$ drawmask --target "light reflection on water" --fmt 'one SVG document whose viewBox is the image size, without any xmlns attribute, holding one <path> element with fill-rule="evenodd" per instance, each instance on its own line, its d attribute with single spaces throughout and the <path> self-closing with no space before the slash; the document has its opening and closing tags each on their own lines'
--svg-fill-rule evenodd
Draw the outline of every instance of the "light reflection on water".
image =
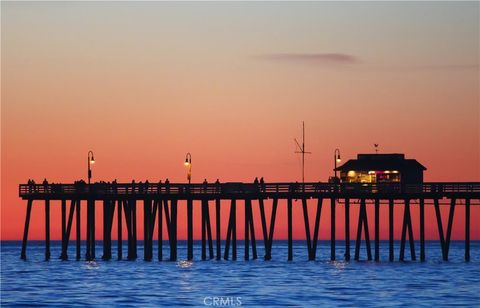
<svg viewBox="0 0 480 308">
<path fill-rule="evenodd" d="M 192 266 L 193 266 L 193 261 L 183 260 L 181 260 L 177 262 L 177 266 L 180 268 L 188 268 Z"/>
<path fill-rule="evenodd" d="M 372 261 L 346 262 L 340 259 L 343 254 L 342 241 L 337 241 L 337 261 L 327 261 L 330 257 L 329 242 L 319 242 L 316 261 L 307 261 L 306 243 L 294 242 L 294 261 L 287 261 L 287 242 L 274 242 L 271 261 L 263 261 L 262 245 L 258 245 L 259 260 L 243 262 L 243 251 L 238 244 L 238 261 L 199 260 L 201 254 L 200 245 L 195 243 L 193 261 L 186 261 L 186 243 L 180 241 L 178 250 L 179 262 L 162 261 L 143 262 L 141 245 L 138 249 L 139 260 L 135 261 L 116 261 L 116 256 L 110 261 L 101 261 L 101 242 L 97 243 L 97 262 L 74 261 L 75 255 L 74 246 L 68 252 L 73 261 L 62 261 L 56 258 L 60 253 L 60 243 L 52 243 L 52 258 L 50 262 L 44 262 L 44 246 L 42 242 L 29 242 L 26 262 L 19 260 L 20 242 L 2 242 L 1 261 L 1 306 L 42 304 L 50 306 L 84 305 L 99 306 L 167 306 L 184 304 L 203 306 L 205 296 L 241 297 L 243 305 L 250 306 L 268 305 L 343 306 L 375 306 L 408 305 L 442 306 L 458 305 L 477 306 L 480 301 L 480 242 L 472 242 L 471 263 L 463 262 L 464 247 L 462 242 L 452 242 L 450 249 L 450 262 L 443 262 L 438 242 L 427 242 L 427 262 L 388 262 L 388 243 L 381 242 L 381 262 L 377 263 Z M 165 243 L 164 254 L 168 257 L 168 248 Z M 365 249 L 360 254 L 365 260 Z M 398 244 L 395 252 L 398 259 Z"/>
</svg>

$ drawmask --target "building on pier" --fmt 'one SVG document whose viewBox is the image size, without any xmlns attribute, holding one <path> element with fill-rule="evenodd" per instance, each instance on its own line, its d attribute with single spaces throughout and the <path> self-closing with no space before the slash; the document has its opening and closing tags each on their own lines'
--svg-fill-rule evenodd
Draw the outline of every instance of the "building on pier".
<svg viewBox="0 0 480 308">
<path fill-rule="evenodd" d="M 335 171 L 340 171 L 340 178 L 342 183 L 393 183 L 416 184 L 423 183 L 423 172 L 427 169 L 415 159 L 405 159 L 405 154 L 358 154 L 357 159 L 353 159 L 338 167 Z"/>
</svg>

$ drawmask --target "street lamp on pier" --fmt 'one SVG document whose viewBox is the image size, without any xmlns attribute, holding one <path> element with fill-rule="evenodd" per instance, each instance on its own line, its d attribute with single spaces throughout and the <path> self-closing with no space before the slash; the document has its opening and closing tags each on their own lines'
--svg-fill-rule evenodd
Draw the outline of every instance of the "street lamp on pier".
<svg viewBox="0 0 480 308">
<path fill-rule="evenodd" d="M 191 154 L 187 152 L 184 165 L 188 168 L 187 177 L 188 182 L 190 185 L 191 181 L 192 169 Z"/>
<path fill-rule="evenodd" d="M 95 163 L 93 151 L 92 153 L 91 149 L 88 153 L 87 157 L 88 161 L 88 184 L 90 184 L 92 175 L 91 167 L 92 166 L 90 165 Z"/>
<path fill-rule="evenodd" d="M 334 152 L 334 180 L 337 181 L 337 163 L 340 163 L 341 161 L 340 155 L 340 151 L 337 147 Z"/>
</svg>

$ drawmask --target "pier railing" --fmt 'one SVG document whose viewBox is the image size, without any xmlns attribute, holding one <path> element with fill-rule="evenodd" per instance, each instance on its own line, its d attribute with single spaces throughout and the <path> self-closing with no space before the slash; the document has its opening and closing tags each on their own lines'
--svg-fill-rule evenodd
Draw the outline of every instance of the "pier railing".
<svg viewBox="0 0 480 308">
<path fill-rule="evenodd" d="M 252 183 L 229 182 L 225 183 L 193 184 L 169 183 L 98 183 L 88 184 L 84 183 L 66 184 L 19 184 L 19 196 L 25 199 L 32 197 L 63 195 L 78 195 L 91 194 L 99 196 L 154 195 L 162 194 L 173 195 L 185 195 L 189 194 L 197 196 L 206 195 L 220 195 L 224 194 L 233 195 L 257 194 L 261 193 L 268 194 L 283 194 L 287 193 L 294 194 L 303 193 L 307 194 L 326 193 L 336 193 L 344 195 L 353 194 L 424 194 L 467 193 L 480 193 L 480 182 L 433 182 L 418 184 L 380 183 L 293 183 Z"/>
</svg>

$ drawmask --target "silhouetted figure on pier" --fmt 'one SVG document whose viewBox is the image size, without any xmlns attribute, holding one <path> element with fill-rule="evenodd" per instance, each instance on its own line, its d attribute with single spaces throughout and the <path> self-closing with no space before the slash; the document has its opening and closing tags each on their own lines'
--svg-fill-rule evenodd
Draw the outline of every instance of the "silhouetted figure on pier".
<svg viewBox="0 0 480 308">
<path fill-rule="evenodd" d="M 215 183 L 215 189 L 216 193 L 220 193 L 220 188 L 221 188 L 219 179 L 217 178 L 216 182 Z"/>
<path fill-rule="evenodd" d="M 260 182 L 260 187 L 262 192 L 265 192 L 266 189 L 264 179 L 265 178 L 261 177 Z"/>
<path fill-rule="evenodd" d="M 117 179 L 114 179 L 114 181 L 112 181 L 112 189 L 115 194 L 116 194 L 118 190 Z"/>
<path fill-rule="evenodd" d="M 33 180 L 29 179 L 28 182 L 28 192 L 31 193 L 32 193 L 33 189 Z"/>
<path fill-rule="evenodd" d="M 145 182 L 145 193 L 148 193 L 149 187 L 149 182 L 147 179 Z"/>
<path fill-rule="evenodd" d="M 135 185 L 135 180 L 132 180 L 131 187 L 131 192 L 132 194 L 135 193 L 135 189 L 136 183 Z"/>
<path fill-rule="evenodd" d="M 207 192 L 208 184 L 207 180 L 205 178 L 203 182 L 203 188 L 205 194 Z"/>
<path fill-rule="evenodd" d="M 46 178 L 45 178 L 43 182 L 42 182 L 45 194 L 46 193 L 48 192 L 48 182 Z"/>
<path fill-rule="evenodd" d="M 161 193 L 161 188 L 162 182 L 160 179 L 157 185 L 157 193 Z"/>
<path fill-rule="evenodd" d="M 258 177 L 255 177 L 254 182 L 254 187 L 255 191 L 259 192 L 257 191 L 261 190 L 259 188 L 259 182 Z"/>
<path fill-rule="evenodd" d="M 168 178 L 165 180 L 165 189 L 167 194 L 171 193 L 170 192 L 170 182 Z"/>
</svg>

